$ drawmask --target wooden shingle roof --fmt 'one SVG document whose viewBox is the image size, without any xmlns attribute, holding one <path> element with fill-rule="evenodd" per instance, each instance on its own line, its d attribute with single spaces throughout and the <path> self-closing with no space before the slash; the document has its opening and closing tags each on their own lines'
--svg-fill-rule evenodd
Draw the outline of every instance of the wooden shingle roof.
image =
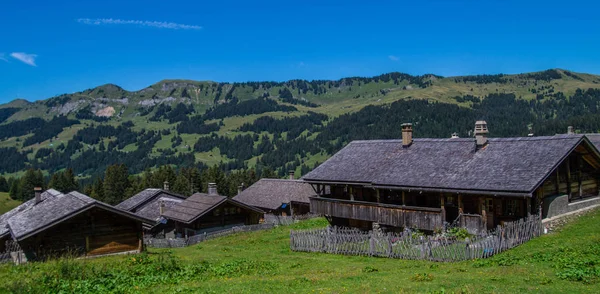
<svg viewBox="0 0 600 294">
<path fill-rule="evenodd" d="M 489 138 L 488 144 L 481 149 L 477 149 L 474 138 L 436 139 L 414 139 L 410 146 L 403 148 L 401 140 L 383 140 L 353 141 L 318 167 L 303 177 L 308 182 L 362 183 L 367 185 L 395 187 L 476 191 L 492 191 L 514 193 L 531 193 L 562 160 L 578 145 L 584 141 L 592 146 L 590 139 L 583 135 L 558 135 L 552 136 L 505 138 Z"/>
<path fill-rule="evenodd" d="M 235 205 L 240 206 L 260 213 L 264 213 L 259 209 L 252 207 L 231 199 L 225 196 L 217 195 L 211 195 L 203 193 L 195 193 L 180 203 L 173 206 L 165 211 L 163 215 L 166 218 L 185 223 L 191 223 L 202 216 L 208 213 L 222 204 L 226 202 L 229 202 Z"/>
<path fill-rule="evenodd" d="M 276 210 L 284 203 L 296 202 L 309 204 L 309 197 L 315 196 L 316 194 L 309 183 L 299 180 L 269 179 L 263 178 L 249 187 L 233 198 L 235 200 L 248 205 L 272 210 Z"/>
<path fill-rule="evenodd" d="M 33 198 L 1 216 L 0 217 L 0 237 L 10 232 L 13 239 L 18 240 L 25 239 L 43 230 L 70 218 L 84 211 L 96 207 L 106 210 L 146 223 L 153 223 L 153 221 L 147 219 L 96 200 L 78 192 L 74 191 L 67 194 L 63 194 L 55 190 L 51 189 L 42 193 L 41 202 L 36 204 Z"/>
<path fill-rule="evenodd" d="M 179 199 L 183 200 L 185 197 L 181 195 L 174 193 L 173 192 L 155 188 L 149 188 L 140 192 L 116 205 L 117 208 L 129 211 L 133 211 L 139 209 L 143 206 L 147 205 L 151 202 L 158 198 L 169 198 L 174 200 Z"/>
</svg>

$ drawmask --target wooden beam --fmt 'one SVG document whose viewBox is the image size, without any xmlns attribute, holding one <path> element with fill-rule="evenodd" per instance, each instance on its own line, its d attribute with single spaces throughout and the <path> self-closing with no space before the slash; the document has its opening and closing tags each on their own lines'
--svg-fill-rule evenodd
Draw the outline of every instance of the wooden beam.
<svg viewBox="0 0 600 294">
<path fill-rule="evenodd" d="M 578 171 L 578 194 L 581 199 L 583 195 L 582 186 L 582 167 L 581 156 L 579 156 L 577 157 Z"/>
<path fill-rule="evenodd" d="M 379 189 L 375 189 L 376 195 L 376 199 L 377 203 L 378 203 L 382 202 L 380 200 L 380 191 Z"/>
<path fill-rule="evenodd" d="M 568 199 L 571 200 L 571 181 L 570 164 L 570 159 L 571 158 L 567 157 L 566 162 L 566 170 L 567 178 L 567 189 Z"/>
<path fill-rule="evenodd" d="M 462 196 L 460 193 L 458 196 L 458 202 L 459 214 L 462 214 L 463 213 L 463 209 Z"/>
<path fill-rule="evenodd" d="M 440 193 L 440 205 L 442 210 L 441 212 L 442 218 L 442 222 L 446 221 L 446 217 L 445 204 L 444 194 L 442 193 Z"/>
<path fill-rule="evenodd" d="M 402 191 L 402 205 L 406 205 L 405 195 L 405 191 Z"/>
<path fill-rule="evenodd" d="M 555 189 L 556 195 L 558 195 L 560 190 L 560 178 L 559 173 L 560 165 L 556 170 L 556 174 Z"/>
</svg>

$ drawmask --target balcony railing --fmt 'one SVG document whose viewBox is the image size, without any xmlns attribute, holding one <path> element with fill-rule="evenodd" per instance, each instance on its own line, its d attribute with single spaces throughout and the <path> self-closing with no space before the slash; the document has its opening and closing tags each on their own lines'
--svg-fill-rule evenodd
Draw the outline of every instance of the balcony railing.
<svg viewBox="0 0 600 294">
<path fill-rule="evenodd" d="M 311 213 L 322 214 L 335 217 L 376 222 L 385 225 L 399 227 L 415 228 L 422 230 L 432 230 L 443 227 L 442 208 L 435 208 L 419 207 L 395 205 L 367 202 L 335 199 L 319 197 L 310 197 L 310 204 Z"/>
</svg>

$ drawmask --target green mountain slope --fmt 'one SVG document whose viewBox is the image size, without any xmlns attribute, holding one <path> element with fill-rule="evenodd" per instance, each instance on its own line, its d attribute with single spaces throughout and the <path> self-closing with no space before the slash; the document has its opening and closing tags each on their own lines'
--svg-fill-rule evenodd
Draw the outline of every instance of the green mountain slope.
<svg viewBox="0 0 600 294">
<path fill-rule="evenodd" d="M 163 164 L 181 166 L 221 164 L 224 169 L 257 168 L 270 167 L 283 176 L 290 168 L 302 174 L 354 139 L 399 137 L 399 123 L 409 121 L 415 123 L 415 136 L 448 137 L 453 131 L 467 137 L 476 119 L 487 119 L 493 136 L 509 136 L 563 132 L 567 125 L 573 125 L 581 131 L 598 131 L 600 127 L 598 111 L 600 76 L 555 69 L 541 72 L 512 75 L 489 75 L 454 77 L 444 77 L 433 75 L 413 76 L 400 73 L 391 73 L 369 78 L 354 77 L 331 81 L 313 81 L 295 80 L 284 82 L 219 83 L 207 81 L 165 80 L 138 91 L 127 91 L 116 85 L 109 84 L 71 94 L 66 94 L 31 103 L 19 99 L 0 107 L 0 154 L 5 160 L 0 166 L 0 174 L 17 175 L 30 166 L 52 172 L 70 167 L 83 177 L 98 175 L 109 163 L 124 162 L 135 173 Z"/>
</svg>

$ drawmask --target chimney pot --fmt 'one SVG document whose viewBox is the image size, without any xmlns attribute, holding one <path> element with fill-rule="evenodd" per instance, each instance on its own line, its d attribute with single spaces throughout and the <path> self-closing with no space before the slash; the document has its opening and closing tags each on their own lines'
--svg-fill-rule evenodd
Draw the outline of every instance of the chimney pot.
<svg viewBox="0 0 600 294">
<path fill-rule="evenodd" d="M 166 180 L 163 184 L 163 190 L 165 191 L 169 191 L 169 182 L 167 181 Z"/>
<path fill-rule="evenodd" d="M 476 121 L 475 125 L 475 129 L 474 131 L 476 139 L 476 144 L 478 148 L 480 148 L 484 146 L 488 143 L 488 139 L 487 137 L 489 132 L 488 130 L 486 121 Z"/>
<path fill-rule="evenodd" d="M 42 188 L 40 187 L 36 187 L 34 188 L 35 200 L 35 204 L 37 204 L 41 202 L 41 198 Z"/>
<path fill-rule="evenodd" d="M 161 200 L 160 203 L 160 207 L 159 209 L 161 217 L 164 213 L 165 203 L 164 205 L 164 200 Z"/>
<path fill-rule="evenodd" d="M 208 183 L 208 194 L 212 196 L 214 196 L 218 195 L 217 187 L 216 183 Z"/>
<path fill-rule="evenodd" d="M 567 134 L 571 135 L 574 134 L 573 126 L 568 126 L 568 129 Z"/>
<path fill-rule="evenodd" d="M 294 177 L 295 171 L 291 170 L 290 172 L 289 170 L 289 178 L 290 180 L 294 180 Z"/>
<path fill-rule="evenodd" d="M 409 147 L 412 143 L 413 141 L 412 136 L 413 134 L 412 123 L 405 123 L 401 125 L 402 131 L 402 143 L 403 147 Z"/>
</svg>

